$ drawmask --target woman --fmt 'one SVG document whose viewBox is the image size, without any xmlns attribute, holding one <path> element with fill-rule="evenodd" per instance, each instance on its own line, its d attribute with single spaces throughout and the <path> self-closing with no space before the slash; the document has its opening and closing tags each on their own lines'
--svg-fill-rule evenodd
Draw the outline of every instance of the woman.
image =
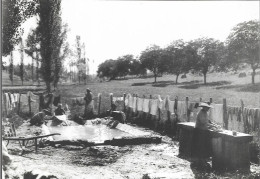
<svg viewBox="0 0 260 179">
<path fill-rule="evenodd" d="M 212 126 L 211 122 L 209 121 L 208 112 L 210 108 L 213 108 L 207 103 L 203 103 L 205 102 L 201 103 L 200 103 L 199 107 L 201 107 L 201 109 L 198 114 L 196 120 L 196 121 L 193 138 L 193 145 L 194 149 L 192 152 L 192 158 L 196 160 L 196 162 L 203 163 L 205 162 L 208 157 L 210 157 L 211 151 L 210 137 L 208 129 L 211 125 Z"/>
</svg>

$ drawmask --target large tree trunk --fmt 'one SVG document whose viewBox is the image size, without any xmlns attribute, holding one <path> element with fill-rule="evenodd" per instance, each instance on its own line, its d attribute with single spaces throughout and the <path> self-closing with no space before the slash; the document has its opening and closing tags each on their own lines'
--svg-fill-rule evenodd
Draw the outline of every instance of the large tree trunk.
<svg viewBox="0 0 260 179">
<path fill-rule="evenodd" d="M 155 80 L 154 83 L 158 82 L 157 81 L 157 74 L 155 72 L 154 76 Z"/>
<path fill-rule="evenodd" d="M 257 69 L 253 68 L 252 77 L 252 84 L 255 84 L 255 70 Z"/>
<path fill-rule="evenodd" d="M 179 74 L 177 74 L 176 77 L 176 82 L 175 80 L 176 84 L 178 84 L 178 80 Z"/>
<path fill-rule="evenodd" d="M 204 83 L 206 86 L 206 73 L 203 74 L 204 78 Z"/>
<path fill-rule="evenodd" d="M 37 51 L 36 54 L 36 80 L 38 83 L 38 85 L 40 85 L 39 76 L 39 62 L 38 59 L 39 61 L 39 56 L 37 55 L 39 55 Z"/>
<path fill-rule="evenodd" d="M 34 82 L 34 70 L 33 63 L 34 59 L 32 57 L 32 67 L 31 68 L 32 72 L 31 70 L 32 78 L 32 82 Z"/>
<path fill-rule="evenodd" d="M 49 94 L 51 91 L 51 83 L 47 81 L 46 82 L 46 89 Z"/>
</svg>

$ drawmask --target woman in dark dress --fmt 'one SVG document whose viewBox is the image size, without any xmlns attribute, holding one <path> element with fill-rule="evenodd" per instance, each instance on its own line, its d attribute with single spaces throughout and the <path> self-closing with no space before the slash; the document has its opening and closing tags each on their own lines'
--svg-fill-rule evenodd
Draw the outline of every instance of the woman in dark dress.
<svg viewBox="0 0 260 179">
<path fill-rule="evenodd" d="M 196 162 L 202 163 L 206 161 L 206 159 L 210 157 L 211 152 L 211 148 L 210 137 L 208 128 L 212 125 L 209 120 L 208 113 L 209 109 L 212 108 L 209 104 L 205 103 L 202 103 L 198 106 L 202 108 L 199 112 L 197 116 L 196 121 L 193 138 L 193 143 L 192 158 L 196 160 Z"/>
</svg>

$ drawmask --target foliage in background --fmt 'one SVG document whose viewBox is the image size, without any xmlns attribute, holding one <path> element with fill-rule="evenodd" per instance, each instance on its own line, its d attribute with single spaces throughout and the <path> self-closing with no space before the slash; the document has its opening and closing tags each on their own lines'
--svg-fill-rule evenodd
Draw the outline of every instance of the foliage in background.
<svg viewBox="0 0 260 179">
<path fill-rule="evenodd" d="M 238 66 L 242 63 L 244 63 L 249 64 L 252 70 L 252 84 L 256 83 L 255 82 L 255 74 L 256 69 L 260 68 L 260 30 L 259 32 L 260 26 L 260 22 L 257 20 L 248 21 L 246 22 L 240 23 L 233 28 L 230 34 L 227 39 L 227 44 L 228 48 L 227 53 L 228 51 L 228 56 L 229 64 L 231 64 L 233 68 L 238 68 Z"/>
<path fill-rule="evenodd" d="M 9 72 L 9 77 L 12 84 L 13 86 L 13 73 L 14 71 L 13 67 L 14 69 L 13 60 L 13 54 L 11 51 L 10 58 Z"/>
<path fill-rule="evenodd" d="M 187 73 L 192 69 L 193 62 L 197 57 L 196 51 L 190 46 L 182 40 L 175 40 L 177 41 L 173 41 L 168 47 L 167 46 L 164 50 L 163 56 L 164 62 L 167 66 L 166 70 L 168 73 L 176 75 L 176 81 L 175 79 L 176 85 L 178 82 L 178 78 L 180 74 Z"/>
<path fill-rule="evenodd" d="M 203 74 L 204 78 L 204 84 L 208 83 L 206 81 L 207 72 L 214 71 L 216 67 L 222 56 L 221 56 L 219 52 L 221 48 L 225 45 L 223 43 L 219 41 L 212 38 L 198 38 L 200 39 L 196 39 L 190 43 L 195 50 L 196 50 L 198 57 L 197 59 L 196 57 L 196 61 L 193 65 L 193 68 L 194 72 L 200 73 Z"/>
<path fill-rule="evenodd" d="M 163 63 L 162 56 L 162 50 L 159 46 L 155 45 L 149 47 L 141 53 L 140 60 L 144 68 L 145 68 L 153 72 L 154 77 L 154 81 L 155 83 L 158 81 L 156 81 L 159 74 L 160 73 L 164 72 L 165 68 L 165 63 Z"/>
<path fill-rule="evenodd" d="M 24 47 L 23 42 L 21 37 L 20 42 L 20 50 L 19 48 L 21 58 L 20 67 L 20 75 L 19 75 L 21 79 L 22 83 L 23 86 L 24 78 Z"/>
<path fill-rule="evenodd" d="M 60 69 L 60 58 L 59 60 L 61 43 L 60 37 L 62 33 L 62 29 L 61 14 L 60 12 L 61 8 L 61 0 L 39 0 L 40 5 L 39 10 L 39 20 L 38 25 L 40 37 L 40 52 L 42 59 L 41 70 L 43 77 L 44 80 L 46 84 L 47 91 L 50 92 L 51 90 L 51 85 L 54 81 L 58 72 L 56 71 L 55 73 L 55 70 Z"/>
<path fill-rule="evenodd" d="M 21 24 L 30 17 L 31 17 L 36 14 L 37 8 L 37 4 L 36 0 L 29 0 L 25 1 L 21 0 L 3 0 L 2 3 L 2 31 L 3 35 L 2 36 L 2 55 L 5 56 L 9 55 L 11 51 L 13 51 L 15 45 L 19 43 L 19 40 L 23 31 L 22 27 L 21 29 Z"/>
</svg>

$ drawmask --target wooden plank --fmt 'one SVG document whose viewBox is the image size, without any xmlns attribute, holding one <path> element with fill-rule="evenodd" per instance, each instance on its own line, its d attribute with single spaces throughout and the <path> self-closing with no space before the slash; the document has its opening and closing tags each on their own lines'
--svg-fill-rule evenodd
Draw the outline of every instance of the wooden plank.
<svg viewBox="0 0 260 179">
<path fill-rule="evenodd" d="M 23 141 L 37 139 L 35 138 L 39 139 L 37 138 L 41 138 L 57 135 L 62 135 L 59 133 L 54 133 L 52 134 L 44 135 L 29 137 L 3 137 L 3 140 L 19 140 Z"/>
<path fill-rule="evenodd" d="M 223 124 L 224 129 L 228 129 L 228 123 L 227 108 L 227 103 L 225 97 L 223 100 L 223 116 L 224 126 Z"/>
</svg>

